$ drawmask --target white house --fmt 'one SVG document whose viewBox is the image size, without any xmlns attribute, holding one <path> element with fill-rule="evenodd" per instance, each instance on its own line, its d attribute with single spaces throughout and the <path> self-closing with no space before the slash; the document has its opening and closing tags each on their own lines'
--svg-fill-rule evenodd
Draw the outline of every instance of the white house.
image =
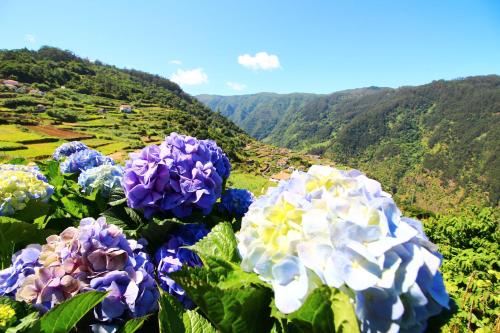
<svg viewBox="0 0 500 333">
<path fill-rule="evenodd" d="M 132 107 L 131 105 L 124 104 L 119 106 L 121 107 L 119 108 L 121 112 L 127 113 L 131 113 L 133 108 Z"/>
</svg>

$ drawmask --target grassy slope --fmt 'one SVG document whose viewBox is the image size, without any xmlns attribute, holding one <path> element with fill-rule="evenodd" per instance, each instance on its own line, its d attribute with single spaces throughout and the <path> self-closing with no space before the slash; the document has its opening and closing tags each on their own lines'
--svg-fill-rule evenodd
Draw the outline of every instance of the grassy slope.
<svg viewBox="0 0 500 333">
<path fill-rule="evenodd" d="M 0 84 L 0 162 L 17 157 L 23 157 L 32 160 L 48 158 L 57 146 L 63 142 L 78 138 L 91 147 L 122 161 L 127 158 L 127 153 L 161 141 L 164 136 L 174 131 L 203 139 L 208 138 L 215 140 L 229 156 L 236 170 L 234 177 L 230 180 L 234 185 L 245 186 L 251 181 L 256 184 L 250 189 L 259 193 L 272 174 L 291 167 L 305 169 L 315 159 L 284 149 L 280 149 L 257 142 L 248 136 L 229 120 L 213 112 L 185 93 L 175 84 L 163 78 L 133 70 L 123 70 L 97 62 L 93 63 L 77 57 L 70 52 L 52 48 L 42 48 L 39 52 L 26 50 L 0 51 L 0 79 L 17 79 L 21 84 L 21 88 L 15 91 Z M 133 104 L 133 113 L 125 114 L 119 111 L 120 104 Z M 45 111 L 36 113 L 37 105 L 45 106 Z M 28 93 L 34 89 L 42 90 L 44 94 Z"/>
</svg>

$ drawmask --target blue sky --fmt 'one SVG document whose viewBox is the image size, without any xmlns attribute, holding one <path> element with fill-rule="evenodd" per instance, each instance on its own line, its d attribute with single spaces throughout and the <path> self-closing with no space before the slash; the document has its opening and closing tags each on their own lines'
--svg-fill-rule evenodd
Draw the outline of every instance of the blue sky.
<svg viewBox="0 0 500 333">
<path fill-rule="evenodd" d="M 373 85 L 393 87 L 422 84 L 438 79 L 449 79 L 471 75 L 500 74 L 500 1 L 423 0 L 405 1 L 400 0 L 360 1 L 283 1 L 279 0 L 255 1 L 133 1 L 115 0 L 55 1 L 0 0 L 0 48 L 38 48 L 42 45 L 49 45 L 71 50 L 78 55 L 122 67 L 135 68 L 175 79 L 189 93 L 242 94 L 266 91 L 283 93 L 294 92 L 326 93 L 346 89 Z"/>
</svg>

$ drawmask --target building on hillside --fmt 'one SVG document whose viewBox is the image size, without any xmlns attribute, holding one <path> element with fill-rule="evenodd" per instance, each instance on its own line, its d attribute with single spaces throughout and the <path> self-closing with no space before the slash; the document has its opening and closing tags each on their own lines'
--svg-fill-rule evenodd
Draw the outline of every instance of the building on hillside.
<svg viewBox="0 0 500 333">
<path fill-rule="evenodd" d="M 19 82 L 14 80 L 6 79 L 8 80 L 4 80 L 1 82 L 5 85 L 9 85 L 17 87 L 20 86 Z"/>
<path fill-rule="evenodd" d="M 37 95 L 41 96 L 44 95 L 44 92 L 40 91 L 42 90 L 36 89 L 31 89 L 27 92 L 31 95 Z"/>
<path fill-rule="evenodd" d="M 291 174 L 285 171 L 279 171 L 281 172 L 272 175 L 269 181 L 276 182 L 276 183 L 282 180 L 286 180 L 290 179 Z"/>
<path fill-rule="evenodd" d="M 36 107 L 35 112 L 40 113 L 45 112 L 47 108 L 45 105 L 39 104 Z"/>
<path fill-rule="evenodd" d="M 121 112 L 127 113 L 131 113 L 133 109 L 131 105 L 123 104 L 122 106 L 121 104 L 119 108 Z"/>
</svg>

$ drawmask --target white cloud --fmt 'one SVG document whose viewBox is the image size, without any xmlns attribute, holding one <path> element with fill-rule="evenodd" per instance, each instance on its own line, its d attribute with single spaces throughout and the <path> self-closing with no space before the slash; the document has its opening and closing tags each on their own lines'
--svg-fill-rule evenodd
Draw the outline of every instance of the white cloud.
<svg viewBox="0 0 500 333">
<path fill-rule="evenodd" d="M 280 65 L 279 59 L 277 55 L 269 54 L 266 52 L 258 52 L 253 56 L 246 54 L 238 56 L 238 63 L 243 66 L 255 70 L 271 70 L 282 67 Z"/>
<path fill-rule="evenodd" d="M 226 85 L 232 89 L 236 91 L 241 91 L 245 89 L 246 87 L 246 85 L 244 84 L 233 82 L 228 81 L 227 83 L 226 81 Z"/>
<path fill-rule="evenodd" d="M 25 37 L 25 39 L 27 42 L 32 44 L 36 42 L 36 40 L 35 36 L 34 36 L 31 34 L 26 34 Z"/>
<path fill-rule="evenodd" d="M 179 69 L 171 75 L 170 79 L 174 82 L 180 85 L 198 85 L 203 84 L 208 82 L 208 75 L 204 72 L 203 68 L 195 68 L 197 69 L 187 70 Z"/>
<path fill-rule="evenodd" d="M 180 60 L 174 59 L 172 60 L 168 63 L 175 65 L 182 65 L 182 61 Z"/>
</svg>

